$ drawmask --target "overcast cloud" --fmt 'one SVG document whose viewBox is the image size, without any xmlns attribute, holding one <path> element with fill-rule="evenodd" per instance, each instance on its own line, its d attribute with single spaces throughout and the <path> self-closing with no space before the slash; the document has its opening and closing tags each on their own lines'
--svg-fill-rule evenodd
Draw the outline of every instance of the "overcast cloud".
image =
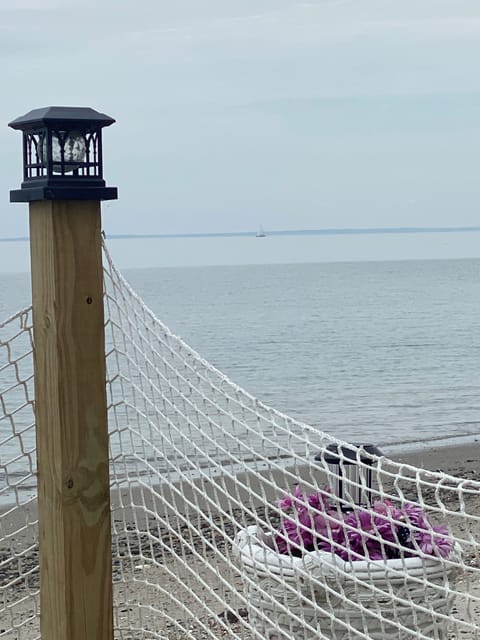
<svg viewBox="0 0 480 640">
<path fill-rule="evenodd" d="M 336 227 L 478 225 L 480 150 L 480 3 L 476 0 L 231 0 L 83 0 L 0 0 L 0 75 L 2 83 L 0 142 L 0 189 L 3 194 L 1 237 L 27 234 L 27 205 L 8 205 L 8 191 L 21 183 L 21 137 L 7 127 L 7 122 L 33 108 L 51 105 L 91 106 L 118 119 L 105 133 L 105 175 L 109 185 L 119 186 L 120 201 L 104 206 L 104 222 L 108 233 L 144 233 L 255 230 L 260 222 L 268 229 Z"/>
</svg>

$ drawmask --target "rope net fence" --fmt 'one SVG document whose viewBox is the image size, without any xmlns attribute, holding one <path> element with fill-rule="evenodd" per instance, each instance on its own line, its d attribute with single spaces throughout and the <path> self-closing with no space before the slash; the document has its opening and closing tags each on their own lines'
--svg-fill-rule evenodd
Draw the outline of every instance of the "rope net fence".
<svg viewBox="0 0 480 640">
<path fill-rule="evenodd" d="M 480 482 L 419 469 L 353 447 L 270 408 L 229 380 L 165 327 L 126 283 L 104 250 L 107 386 L 110 441 L 115 636 L 126 640 L 224 638 L 279 640 L 307 638 L 350 640 L 480 638 Z M 27 308 L 0 325 L 0 638 L 27 640 L 40 637 L 33 370 L 33 336 L 31 310 Z"/>
</svg>

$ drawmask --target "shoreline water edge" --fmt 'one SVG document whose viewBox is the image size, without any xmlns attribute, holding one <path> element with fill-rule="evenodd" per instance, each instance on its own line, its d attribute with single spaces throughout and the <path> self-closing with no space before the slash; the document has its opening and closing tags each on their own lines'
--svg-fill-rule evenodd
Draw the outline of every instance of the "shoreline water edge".
<svg viewBox="0 0 480 640">
<path fill-rule="evenodd" d="M 385 447 L 382 451 L 385 458 L 400 464 L 428 471 L 439 472 L 460 479 L 480 481 L 480 439 L 478 441 L 448 446 L 442 443 L 424 443 L 425 447 L 399 451 L 397 447 Z M 128 491 L 116 488 L 117 483 L 112 483 L 111 499 L 113 511 L 120 505 L 128 508 L 128 503 L 124 501 L 128 493 L 133 496 L 138 492 L 143 491 L 145 486 L 156 486 L 142 480 L 137 488 L 134 482 L 128 482 Z M 11 502 L 0 505 L 0 517 L 4 514 L 12 511 L 15 507 L 15 502 Z M 306 463 L 303 467 L 297 466 L 300 480 L 308 474 L 308 464 Z M 28 502 L 27 510 L 31 513 L 36 512 L 36 499 L 32 497 Z M 244 477 L 250 474 L 247 470 L 238 472 Z M 217 481 L 221 476 L 217 473 L 214 477 Z M 184 489 L 186 483 L 179 482 Z M 281 472 L 276 471 L 273 475 Z"/>
</svg>

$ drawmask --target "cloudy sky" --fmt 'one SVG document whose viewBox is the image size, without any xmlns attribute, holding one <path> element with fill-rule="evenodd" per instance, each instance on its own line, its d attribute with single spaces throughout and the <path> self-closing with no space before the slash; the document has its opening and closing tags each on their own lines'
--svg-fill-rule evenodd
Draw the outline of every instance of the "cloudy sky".
<svg viewBox="0 0 480 640">
<path fill-rule="evenodd" d="M 3 194 L 1 237 L 27 234 L 26 205 L 8 204 L 8 191 L 21 183 L 21 135 L 6 126 L 9 121 L 33 108 L 51 105 L 91 106 L 116 118 L 118 122 L 104 132 L 106 182 L 119 187 L 120 200 L 104 207 L 104 223 L 108 233 L 159 233 L 255 230 L 260 222 L 268 229 L 338 227 L 479 225 L 480 191 L 480 1 L 474 0 L 81 0 L 0 0 L 0 76 L 2 83 L 0 142 L 0 190 Z"/>
</svg>

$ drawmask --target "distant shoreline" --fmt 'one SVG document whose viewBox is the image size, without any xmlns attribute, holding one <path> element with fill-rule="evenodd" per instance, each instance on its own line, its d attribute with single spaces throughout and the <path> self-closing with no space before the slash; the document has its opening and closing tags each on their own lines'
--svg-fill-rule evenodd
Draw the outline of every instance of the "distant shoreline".
<svg viewBox="0 0 480 640">
<path fill-rule="evenodd" d="M 320 235 L 324 236 L 343 235 L 369 235 L 392 234 L 414 234 L 437 233 L 457 233 L 480 232 L 480 226 L 462 226 L 458 227 L 381 227 L 359 228 L 338 228 L 275 230 L 265 230 L 265 236 L 313 236 Z M 145 234 L 105 234 L 109 240 L 148 239 L 196 238 L 257 237 L 259 231 L 238 231 L 236 232 L 214 232 L 192 233 L 167 233 Z M 0 242 L 29 242 L 29 236 L 20 236 L 18 237 L 0 237 Z"/>
</svg>

